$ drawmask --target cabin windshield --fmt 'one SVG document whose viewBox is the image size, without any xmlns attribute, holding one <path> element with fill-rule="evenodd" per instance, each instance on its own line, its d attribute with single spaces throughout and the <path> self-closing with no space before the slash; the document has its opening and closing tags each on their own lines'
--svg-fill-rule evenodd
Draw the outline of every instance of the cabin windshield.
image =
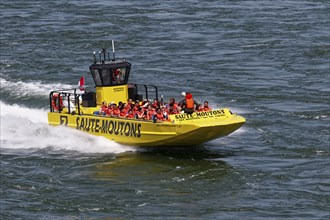
<svg viewBox="0 0 330 220">
<path fill-rule="evenodd" d="M 107 64 L 95 64 L 90 67 L 91 73 L 94 80 L 96 86 L 111 86 L 122 85 L 127 84 L 129 75 L 130 68 L 130 64 L 128 63 L 122 63 L 120 64 L 109 65 Z"/>
<path fill-rule="evenodd" d="M 92 72 L 93 79 L 94 79 L 96 87 L 97 86 L 102 86 L 102 83 L 99 71 L 98 69 L 94 69 Z"/>
</svg>

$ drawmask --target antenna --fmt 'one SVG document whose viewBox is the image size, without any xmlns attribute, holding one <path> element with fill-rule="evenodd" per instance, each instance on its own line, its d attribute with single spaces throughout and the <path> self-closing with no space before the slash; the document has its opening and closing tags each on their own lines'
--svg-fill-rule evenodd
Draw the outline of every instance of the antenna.
<svg viewBox="0 0 330 220">
<path fill-rule="evenodd" d="M 101 51 L 99 51 L 99 61 L 101 64 Z"/>
<path fill-rule="evenodd" d="M 102 62 L 104 63 L 106 60 L 106 50 L 104 49 L 102 49 L 103 56 L 104 58 Z"/>
<path fill-rule="evenodd" d="M 98 62 L 96 60 L 96 52 L 95 51 L 93 52 L 94 56 L 94 63 Z"/>
<path fill-rule="evenodd" d="M 113 61 L 115 61 L 115 53 L 114 40 L 112 40 L 112 49 L 113 57 Z"/>
</svg>

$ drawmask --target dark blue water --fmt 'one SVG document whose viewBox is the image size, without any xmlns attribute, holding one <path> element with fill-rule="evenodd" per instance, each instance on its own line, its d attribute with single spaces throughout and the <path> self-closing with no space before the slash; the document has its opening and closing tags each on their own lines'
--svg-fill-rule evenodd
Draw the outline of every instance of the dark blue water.
<svg viewBox="0 0 330 220">
<path fill-rule="evenodd" d="M 330 219 L 330 3 L 326 1 L 190 1 L 0 1 L 0 6 L 1 157 L 1 187 L 0 214 L 2 219 Z M 198 101 L 208 100 L 213 108 L 226 107 L 246 118 L 247 122 L 241 129 L 229 136 L 189 149 L 138 149 L 120 145 L 101 138 L 90 136 L 68 128 L 47 126 L 48 96 L 50 90 L 75 87 L 81 75 L 88 77 L 88 67 L 93 61 L 92 52 L 111 47 L 111 39 L 115 40 L 117 57 L 125 57 L 133 64 L 130 82 L 156 84 L 166 100 L 172 97 L 179 99 L 181 91 L 191 91 Z M 94 87 L 91 78 L 87 78 L 87 86 Z"/>
</svg>

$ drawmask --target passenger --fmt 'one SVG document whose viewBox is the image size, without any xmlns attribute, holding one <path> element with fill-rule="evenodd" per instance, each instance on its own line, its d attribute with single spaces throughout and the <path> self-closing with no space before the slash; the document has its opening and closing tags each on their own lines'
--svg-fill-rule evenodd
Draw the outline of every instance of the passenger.
<svg viewBox="0 0 330 220">
<path fill-rule="evenodd" d="M 93 114 L 104 115 L 106 115 L 107 109 L 107 105 L 106 101 L 103 101 L 99 111 L 94 111 Z"/>
<path fill-rule="evenodd" d="M 149 101 L 145 99 L 146 100 L 143 100 L 140 106 L 141 106 L 146 109 L 147 109 L 147 105 L 148 106 L 150 102 Z"/>
<path fill-rule="evenodd" d="M 125 105 L 122 101 L 119 101 L 118 104 L 118 108 L 122 109 L 123 107 L 124 109 Z"/>
<path fill-rule="evenodd" d="M 162 108 L 159 108 L 155 111 L 157 112 L 153 115 L 152 119 L 154 123 L 158 121 L 163 121 L 167 119 L 165 118 L 163 113 L 161 109 Z"/>
<path fill-rule="evenodd" d="M 139 108 L 139 110 L 136 114 L 136 119 L 144 119 L 142 120 L 147 119 L 146 110 L 145 112 L 143 108 Z"/>
<path fill-rule="evenodd" d="M 143 111 L 147 111 L 148 107 L 150 104 L 150 102 L 149 101 L 145 101 L 145 102 L 142 106 L 142 108 L 145 110 Z"/>
<path fill-rule="evenodd" d="M 113 81 L 115 84 L 119 84 L 121 81 L 120 82 L 121 69 L 119 68 L 115 70 L 113 74 Z"/>
<path fill-rule="evenodd" d="M 125 103 L 125 108 L 129 110 L 130 109 L 132 109 L 133 104 L 132 103 L 132 99 L 128 99 L 126 105 Z"/>
<path fill-rule="evenodd" d="M 202 109 L 202 111 L 211 111 L 212 109 L 210 106 L 209 108 L 208 101 L 204 101 L 204 105 Z"/>
<path fill-rule="evenodd" d="M 167 108 L 171 107 L 169 106 L 171 105 L 176 108 L 178 104 L 179 103 L 176 103 L 174 98 L 171 98 L 169 103 L 167 104 Z"/>
<path fill-rule="evenodd" d="M 124 109 L 126 108 L 120 108 L 120 112 L 118 116 L 118 117 L 123 118 L 125 118 L 127 114 L 126 110 Z"/>
<path fill-rule="evenodd" d="M 178 108 L 176 107 L 178 106 L 174 106 L 171 102 L 169 105 L 168 111 L 167 109 L 168 114 L 178 114 L 179 112 Z"/>
<path fill-rule="evenodd" d="M 136 114 L 138 111 L 140 107 L 139 101 L 137 100 L 136 100 L 134 105 L 133 109 L 132 109 L 134 114 Z"/>
<path fill-rule="evenodd" d="M 184 113 L 192 114 L 195 110 L 195 109 L 197 110 L 199 105 L 193 98 L 192 94 L 187 92 L 188 93 L 183 92 L 180 94 L 186 98 L 181 101 L 180 101 L 179 105 L 181 106 L 184 111 Z"/>
<path fill-rule="evenodd" d="M 113 107 L 112 116 L 114 117 L 118 117 L 120 113 L 120 110 L 114 102 Z"/>
<path fill-rule="evenodd" d="M 107 116 L 112 116 L 113 112 L 113 108 L 114 110 L 113 106 L 114 102 L 112 102 L 108 104 L 108 107 L 106 113 Z"/>
<path fill-rule="evenodd" d="M 160 108 L 160 104 L 158 100 L 156 99 L 154 99 L 152 105 L 152 107 L 156 109 L 159 108 Z"/>
<path fill-rule="evenodd" d="M 164 120 L 167 120 L 168 118 L 168 112 L 166 110 L 165 106 L 161 106 L 161 113 L 163 114 Z"/>
<path fill-rule="evenodd" d="M 125 75 L 126 71 L 123 69 L 121 69 L 119 73 L 119 76 L 118 83 L 123 83 L 125 79 Z"/>
<path fill-rule="evenodd" d="M 147 109 L 147 120 L 152 120 L 154 115 L 156 112 L 154 108 L 150 105 L 149 105 Z"/>
<path fill-rule="evenodd" d="M 125 118 L 134 119 L 135 118 L 135 114 L 134 116 L 133 112 L 131 108 L 127 113 L 125 117 Z"/>
<path fill-rule="evenodd" d="M 102 105 L 100 109 L 102 115 L 105 115 L 108 107 L 107 106 L 107 102 L 105 101 L 101 103 L 103 104 Z"/>
</svg>

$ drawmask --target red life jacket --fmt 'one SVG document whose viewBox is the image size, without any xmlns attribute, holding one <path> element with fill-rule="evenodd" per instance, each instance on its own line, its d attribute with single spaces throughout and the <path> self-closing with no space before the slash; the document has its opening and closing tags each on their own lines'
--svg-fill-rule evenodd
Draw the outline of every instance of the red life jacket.
<svg viewBox="0 0 330 220">
<path fill-rule="evenodd" d="M 106 105 L 102 105 L 101 108 L 101 112 L 106 112 L 108 108 Z"/>
<path fill-rule="evenodd" d="M 126 108 L 128 112 L 131 108 L 132 110 L 132 106 L 130 104 L 126 104 L 125 106 L 125 110 Z"/>
<path fill-rule="evenodd" d="M 120 114 L 120 110 L 118 108 L 114 108 L 113 110 L 113 114 L 114 116 L 118 116 Z"/>
<path fill-rule="evenodd" d="M 108 108 L 106 112 L 107 115 L 112 115 L 113 111 L 113 108 Z"/>
<path fill-rule="evenodd" d="M 175 108 L 173 108 L 172 112 L 168 112 L 171 114 L 178 114 L 179 112 L 176 106 Z"/>
<path fill-rule="evenodd" d="M 164 120 L 164 116 L 163 113 L 159 113 L 161 114 L 157 113 L 156 115 L 158 120 Z"/>
<path fill-rule="evenodd" d="M 127 112 L 125 111 L 120 111 L 119 116 L 121 117 L 125 117 L 127 114 Z"/>
<path fill-rule="evenodd" d="M 131 114 L 127 114 L 126 117 L 127 118 L 133 119 L 134 117 L 133 113 Z"/>
<path fill-rule="evenodd" d="M 153 110 L 148 110 L 147 115 L 147 119 L 150 120 L 151 120 L 153 116 L 155 113 L 155 111 Z"/>
<path fill-rule="evenodd" d="M 140 119 L 144 119 L 145 117 L 145 116 L 144 112 L 140 113 L 142 112 L 137 112 L 139 113 L 136 113 L 138 118 Z"/>
</svg>

